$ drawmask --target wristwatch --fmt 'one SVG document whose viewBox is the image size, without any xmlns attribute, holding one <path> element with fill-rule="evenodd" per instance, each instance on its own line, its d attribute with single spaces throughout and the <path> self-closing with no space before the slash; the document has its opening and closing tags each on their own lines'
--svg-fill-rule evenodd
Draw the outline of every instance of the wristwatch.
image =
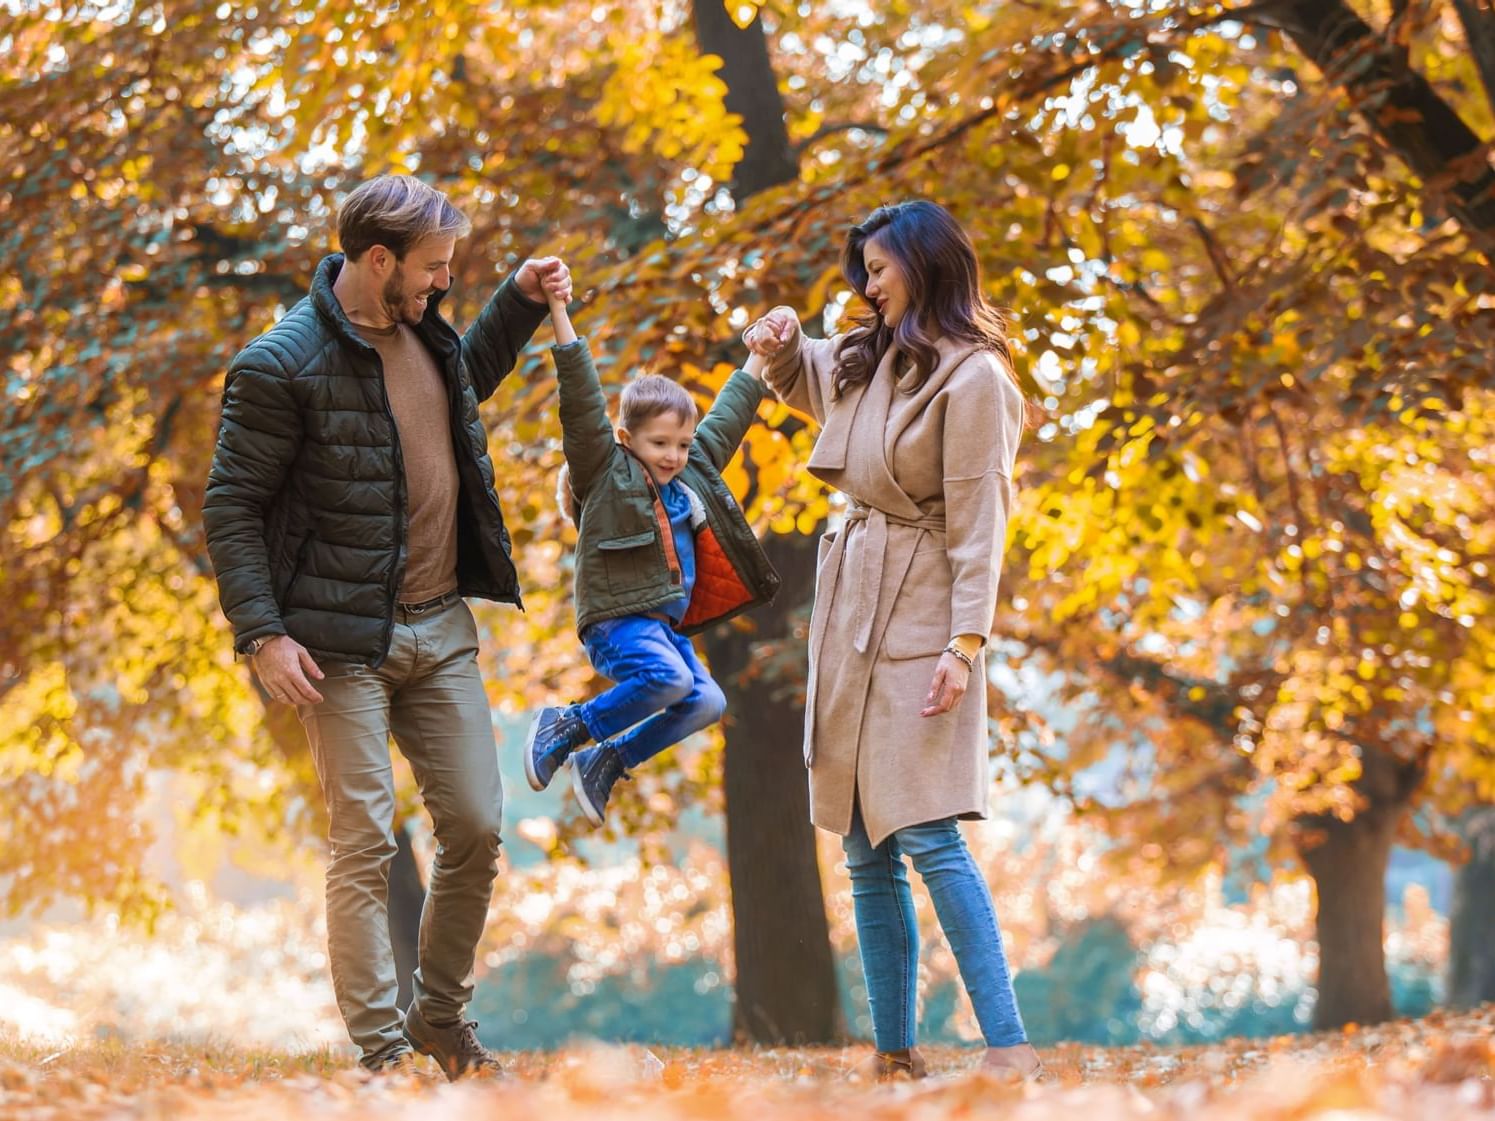
<svg viewBox="0 0 1495 1121">
<path fill-rule="evenodd" d="M 245 644 L 242 651 L 248 656 L 253 657 L 273 636 L 263 636 L 254 639 Z"/>
</svg>

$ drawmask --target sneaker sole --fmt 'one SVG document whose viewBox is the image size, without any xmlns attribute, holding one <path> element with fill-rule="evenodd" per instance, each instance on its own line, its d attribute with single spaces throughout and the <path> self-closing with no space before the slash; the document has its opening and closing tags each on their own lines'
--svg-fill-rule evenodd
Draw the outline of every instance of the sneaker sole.
<svg viewBox="0 0 1495 1121">
<path fill-rule="evenodd" d="M 533 750 L 535 741 L 538 735 L 539 725 L 545 711 L 544 707 L 533 717 L 524 743 L 523 757 L 524 769 L 528 783 L 532 789 L 538 792 L 547 789 L 548 783 L 541 782 L 534 768 Z"/>
<path fill-rule="evenodd" d="M 573 762 L 571 766 L 571 785 L 578 804 L 587 820 L 595 827 L 600 828 L 604 823 L 605 817 L 592 803 L 584 788 L 583 769 Z"/>
</svg>

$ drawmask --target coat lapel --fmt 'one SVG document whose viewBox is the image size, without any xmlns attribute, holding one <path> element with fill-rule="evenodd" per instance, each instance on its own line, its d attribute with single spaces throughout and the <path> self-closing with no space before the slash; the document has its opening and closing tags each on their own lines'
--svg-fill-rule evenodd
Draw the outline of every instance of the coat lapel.
<svg viewBox="0 0 1495 1121">
<path fill-rule="evenodd" d="M 866 399 L 856 420 L 850 453 L 853 474 L 861 485 L 854 494 L 863 502 L 888 514 L 908 518 L 917 518 L 921 511 L 894 478 L 888 454 L 891 444 L 885 439 L 897 393 L 893 362 L 885 357 L 873 382 L 867 389 Z"/>
<path fill-rule="evenodd" d="M 882 435 L 886 430 L 893 399 L 895 351 L 891 349 L 884 355 L 870 381 L 849 392 L 831 408 L 807 465 L 812 474 L 861 502 L 901 514 L 918 511 L 897 486 L 882 450 Z"/>
<path fill-rule="evenodd" d="M 857 414 L 867 393 L 868 385 L 864 384 L 853 389 L 831 404 L 807 465 L 811 473 L 835 486 L 840 474 L 846 470 L 848 452 Z"/>
<path fill-rule="evenodd" d="M 890 454 L 902 432 L 922 415 L 922 407 L 898 409 L 896 421 L 891 420 L 898 391 L 894 374 L 894 349 L 885 353 L 871 382 L 850 391 L 830 409 L 807 465 L 813 475 L 862 502 L 899 517 L 917 518 L 923 512 L 898 484 L 891 469 Z M 957 367 L 977 348 L 972 343 L 944 338 L 936 342 L 940 362 L 917 393 L 920 405 L 935 395 Z"/>
<path fill-rule="evenodd" d="M 977 346 L 967 341 L 942 338 L 935 343 L 940 356 L 938 364 L 916 394 L 919 404 L 915 407 L 902 410 L 894 425 L 885 425 L 885 459 L 890 462 L 892 451 L 905 429 L 923 415 L 923 407 L 944 385 L 957 368 L 972 354 L 976 352 Z"/>
</svg>

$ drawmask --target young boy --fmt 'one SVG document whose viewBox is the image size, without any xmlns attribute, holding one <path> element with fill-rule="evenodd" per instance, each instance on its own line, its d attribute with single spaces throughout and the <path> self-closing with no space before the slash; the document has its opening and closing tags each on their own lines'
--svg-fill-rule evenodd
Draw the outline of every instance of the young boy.
<svg viewBox="0 0 1495 1121">
<path fill-rule="evenodd" d="M 578 632 L 593 667 L 616 685 L 586 703 L 541 709 L 531 725 L 523 759 L 531 787 L 543 790 L 569 757 L 573 789 L 584 815 L 600 827 L 613 786 L 633 768 L 722 717 L 725 698 L 698 658 L 688 635 L 772 599 L 780 581 L 720 474 L 741 443 L 767 390 L 753 370 L 766 360 L 752 355 L 745 370 L 735 371 L 698 427 L 696 404 L 682 386 L 657 375 L 639 375 L 622 391 L 620 423 L 614 432 L 587 342 L 576 337 L 563 302 L 551 301 L 564 453 L 567 461 L 570 510 L 578 528 L 574 591 Z"/>
</svg>

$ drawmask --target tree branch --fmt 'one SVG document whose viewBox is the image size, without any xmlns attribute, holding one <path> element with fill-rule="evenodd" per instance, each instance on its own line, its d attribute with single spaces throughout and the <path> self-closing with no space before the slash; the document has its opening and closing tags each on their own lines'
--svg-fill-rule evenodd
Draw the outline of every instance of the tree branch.
<svg viewBox="0 0 1495 1121">
<path fill-rule="evenodd" d="M 1214 235 L 1199 217 L 1191 215 L 1189 222 L 1198 234 L 1204 246 L 1212 266 L 1220 280 L 1227 295 L 1233 295 L 1236 289 L 1236 278 L 1232 275 L 1226 257 Z"/>
<path fill-rule="evenodd" d="M 1229 743 L 1239 731 L 1240 722 L 1235 713 L 1241 702 L 1239 691 L 1232 686 L 1207 678 L 1200 678 L 1178 673 L 1155 659 L 1120 648 L 1116 652 L 1095 658 L 1095 664 L 1105 673 L 1119 681 L 1138 685 L 1167 706 L 1176 717 L 1194 719 Z M 1020 640 L 1045 651 L 1059 659 L 1072 657 L 1058 637 L 1028 632 Z"/>
<path fill-rule="evenodd" d="M 1438 194 L 1450 214 L 1482 245 L 1495 248 L 1495 170 L 1489 162 L 1488 147 L 1421 74 L 1411 70 L 1399 71 L 1389 45 L 1343 0 L 1298 0 L 1275 9 L 1284 13 L 1283 29 L 1303 53 L 1319 67 L 1327 80 L 1341 87 L 1372 130 Z"/>
<path fill-rule="evenodd" d="M 1386 28 L 1390 62 L 1398 73 L 1404 76 L 1410 69 L 1410 50 L 1412 34 L 1410 15 L 1411 0 L 1392 0 L 1392 15 Z"/>
<path fill-rule="evenodd" d="M 863 131 L 884 136 L 888 135 L 888 129 L 876 123 L 861 121 L 841 121 L 824 124 L 808 137 L 795 144 L 793 150 L 796 157 L 800 157 L 810 147 L 829 136 L 846 131 Z"/>
</svg>

